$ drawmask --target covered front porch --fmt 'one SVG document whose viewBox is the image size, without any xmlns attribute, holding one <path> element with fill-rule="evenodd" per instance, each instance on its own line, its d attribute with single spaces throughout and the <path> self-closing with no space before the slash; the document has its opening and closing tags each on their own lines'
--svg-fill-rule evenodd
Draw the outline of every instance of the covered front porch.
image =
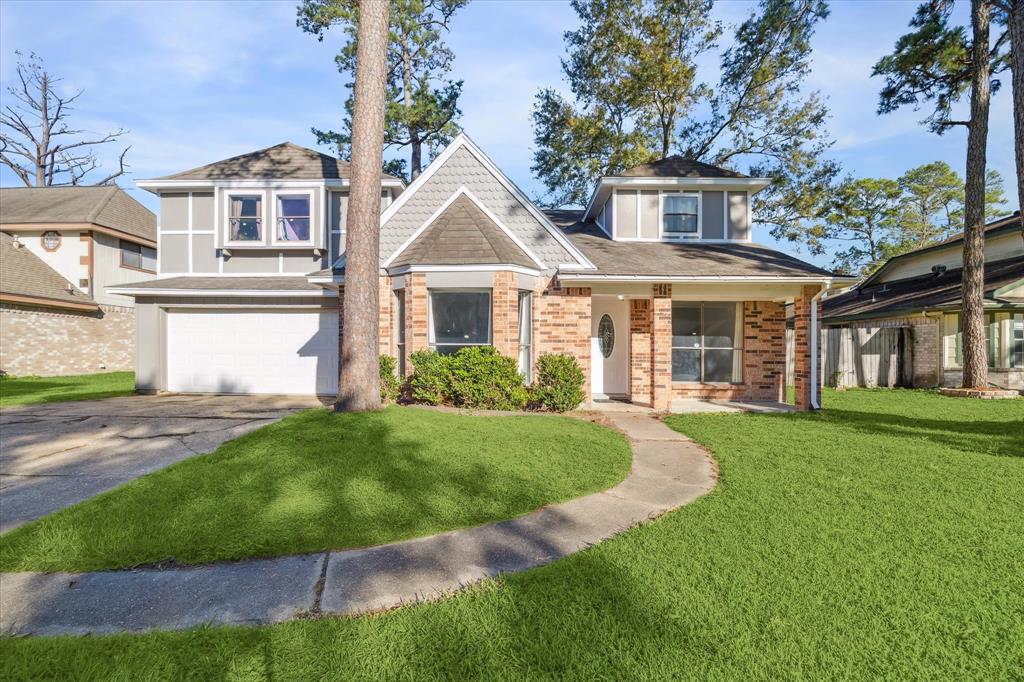
<svg viewBox="0 0 1024 682">
<path fill-rule="evenodd" d="M 781 411 L 818 409 L 819 386 L 810 378 L 820 374 L 814 366 L 816 336 L 808 331 L 817 326 L 816 299 L 828 284 L 803 280 L 783 281 L 768 281 L 587 281 L 590 293 L 590 409 L 603 411 L 645 408 L 654 411 L 690 412 L 703 411 Z M 792 304 L 794 333 L 793 402 L 786 402 L 786 304 Z M 584 283 L 581 276 L 572 286 Z"/>
</svg>

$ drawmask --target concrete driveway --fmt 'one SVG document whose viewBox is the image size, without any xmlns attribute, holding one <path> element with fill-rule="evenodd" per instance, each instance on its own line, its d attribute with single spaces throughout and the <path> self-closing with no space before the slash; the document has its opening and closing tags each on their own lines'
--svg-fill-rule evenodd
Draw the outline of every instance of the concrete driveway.
<svg viewBox="0 0 1024 682">
<path fill-rule="evenodd" d="M 282 396 L 214 396 L 170 395 L 162 396 L 136 396 L 9 408 L 0 411 L 0 533 L 191 456 L 210 452 L 220 444 L 300 410 L 321 405 L 317 398 Z"/>
</svg>

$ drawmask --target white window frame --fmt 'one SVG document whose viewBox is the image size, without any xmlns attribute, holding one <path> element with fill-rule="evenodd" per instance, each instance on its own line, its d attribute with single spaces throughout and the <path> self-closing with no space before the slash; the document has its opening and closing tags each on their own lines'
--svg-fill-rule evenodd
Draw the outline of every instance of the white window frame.
<svg viewBox="0 0 1024 682">
<path fill-rule="evenodd" d="M 271 235 L 271 245 L 279 247 L 303 247 L 307 248 L 313 245 L 317 226 L 314 220 L 316 213 L 314 205 L 315 190 L 311 189 L 273 189 L 271 210 L 273 231 Z M 278 237 L 278 224 L 281 217 L 278 213 L 278 199 L 282 196 L 297 196 L 304 195 L 308 198 L 309 214 L 309 239 L 300 241 L 282 239 Z"/>
<path fill-rule="evenodd" d="M 269 211 L 267 206 L 268 194 L 267 190 L 254 188 L 231 188 L 224 191 L 223 224 L 223 243 L 225 247 L 246 248 L 258 248 L 267 246 L 267 236 L 266 232 L 268 223 L 267 218 Z M 257 196 L 261 196 L 261 238 L 257 240 L 245 241 L 231 240 L 231 197 Z"/>
<path fill-rule="evenodd" d="M 702 191 L 673 191 L 667 192 L 663 191 L 659 193 L 659 232 L 661 240 L 670 241 L 698 240 L 702 238 L 703 227 L 702 204 Z M 695 198 L 697 202 L 697 211 L 696 215 L 697 229 L 695 233 L 682 233 L 666 232 L 664 223 L 665 211 L 665 201 L 667 197 L 684 197 Z"/>
<path fill-rule="evenodd" d="M 436 352 L 437 348 L 434 325 L 433 293 L 486 293 L 488 297 L 487 328 L 487 343 L 468 343 L 464 344 L 452 343 L 445 343 L 440 345 L 465 347 L 474 346 L 493 346 L 493 290 L 489 288 L 432 288 L 427 290 L 428 312 L 428 347 Z"/>
<path fill-rule="evenodd" d="M 530 386 L 532 382 L 534 335 L 532 315 L 533 309 L 533 292 L 529 290 L 519 290 L 517 297 L 517 310 L 518 316 L 517 323 L 517 340 L 518 346 L 517 363 L 525 385 Z M 524 301 L 526 301 L 525 329 L 529 338 L 529 343 L 525 344 L 525 355 L 522 340 L 524 328 Z"/>
</svg>

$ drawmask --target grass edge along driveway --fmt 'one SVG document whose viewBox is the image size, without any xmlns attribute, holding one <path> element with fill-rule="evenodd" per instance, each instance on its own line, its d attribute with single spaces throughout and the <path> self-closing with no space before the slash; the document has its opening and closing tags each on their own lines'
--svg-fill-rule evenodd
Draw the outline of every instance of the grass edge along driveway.
<svg viewBox="0 0 1024 682">
<path fill-rule="evenodd" d="M 0 408 L 56 402 L 88 400 L 131 395 L 134 391 L 134 371 L 119 371 L 82 375 L 56 376 L 51 377 L 29 376 L 0 376 Z"/>
<path fill-rule="evenodd" d="M 0 570 L 77 571 L 122 568 L 170 560 L 190 564 L 377 545 L 515 517 L 542 506 L 610 488 L 625 477 L 631 465 L 631 450 L 624 436 L 606 427 L 563 416 L 476 416 L 394 406 L 377 413 L 340 414 L 324 409 L 307 410 L 223 444 L 211 454 L 190 458 L 0 536 Z"/>
<path fill-rule="evenodd" d="M 0 640 L 0 665 L 8 678 L 149 679 L 623 679 L 1012 679 L 1024 676 L 1024 575 L 1019 569 L 1024 550 L 1024 418 L 1024 401 L 969 401 L 910 391 L 825 393 L 826 413 L 818 415 L 687 415 L 669 420 L 673 426 L 713 449 L 722 474 L 716 490 L 692 504 L 553 564 L 488 582 L 446 600 L 362 618 L 301 621 L 263 628 L 231 627 L 131 635 Z"/>
</svg>

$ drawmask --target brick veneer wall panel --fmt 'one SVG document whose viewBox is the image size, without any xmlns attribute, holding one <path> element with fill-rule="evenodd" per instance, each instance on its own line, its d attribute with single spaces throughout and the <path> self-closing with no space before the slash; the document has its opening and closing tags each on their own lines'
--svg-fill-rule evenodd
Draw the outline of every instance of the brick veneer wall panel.
<svg viewBox="0 0 1024 682">
<path fill-rule="evenodd" d="M 518 357 L 518 277 L 516 273 L 505 271 L 498 271 L 493 274 L 492 297 L 492 344 L 501 355 L 514 358 Z"/>
<path fill-rule="evenodd" d="M 535 354 L 550 353 L 565 353 L 573 355 L 580 365 L 586 379 L 585 390 L 589 395 L 591 370 L 590 348 L 591 320 L 591 289 L 587 287 L 561 287 L 555 278 L 538 286 L 534 298 L 534 340 Z"/>
<path fill-rule="evenodd" d="M 652 406 L 659 410 L 666 410 L 670 408 L 673 393 L 672 370 L 672 286 L 668 284 L 654 284 L 651 301 L 652 333 L 651 363 L 652 369 Z"/>
<path fill-rule="evenodd" d="M 805 411 L 812 409 L 811 402 L 811 390 L 812 382 L 820 382 L 820 377 L 811 377 L 810 323 L 811 319 L 811 307 L 816 304 L 812 297 L 818 293 L 819 288 L 815 286 L 802 286 L 800 295 L 795 298 L 793 311 L 794 329 L 794 372 L 795 406 L 797 410 Z"/>
<path fill-rule="evenodd" d="M 135 347 L 135 310 L 130 307 L 101 305 L 98 313 L 68 311 L 57 309 L 2 303 L 0 307 L 0 370 L 13 376 L 37 375 L 42 376 L 58 376 L 134 369 Z"/>
<path fill-rule="evenodd" d="M 651 405 L 652 373 L 652 308 L 650 300 L 644 299 L 630 299 L 630 390 L 631 402 Z"/>
<path fill-rule="evenodd" d="M 396 342 L 394 337 L 396 308 L 395 303 L 395 296 L 392 290 L 390 278 L 381 276 L 379 280 L 379 355 L 395 357 L 396 351 Z"/>
</svg>

